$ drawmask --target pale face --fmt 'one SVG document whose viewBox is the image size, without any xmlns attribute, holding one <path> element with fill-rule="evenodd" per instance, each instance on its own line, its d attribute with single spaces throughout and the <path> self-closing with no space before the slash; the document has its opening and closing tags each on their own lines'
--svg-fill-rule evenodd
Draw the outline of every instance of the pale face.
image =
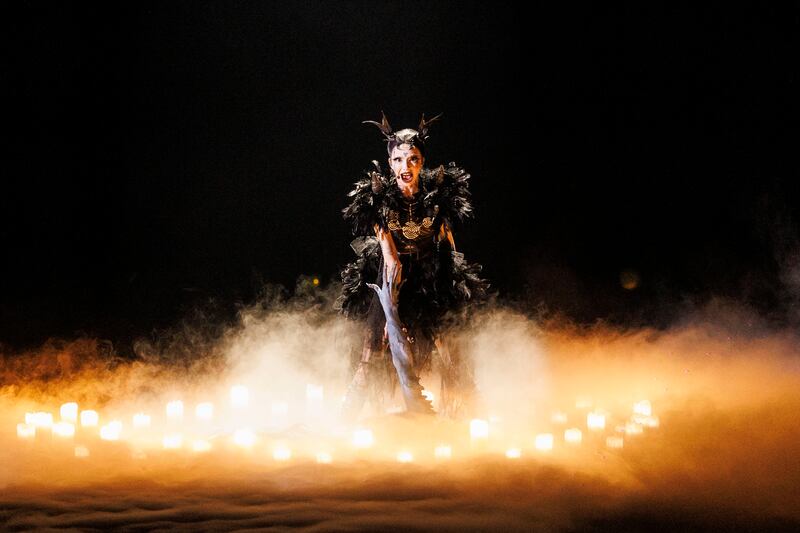
<svg viewBox="0 0 800 533">
<path fill-rule="evenodd" d="M 411 196 L 419 190 L 419 175 L 424 163 L 424 159 L 417 147 L 412 147 L 407 144 L 400 144 L 393 149 L 389 159 L 389 163 L 396 179 L 397 184 L 401 191 L 406 196 Z"/>
</svg>

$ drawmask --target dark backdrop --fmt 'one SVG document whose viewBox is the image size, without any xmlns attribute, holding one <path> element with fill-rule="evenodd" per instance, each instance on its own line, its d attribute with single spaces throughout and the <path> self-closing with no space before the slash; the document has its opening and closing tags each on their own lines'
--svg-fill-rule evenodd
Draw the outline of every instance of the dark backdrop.
<svg viewBox="0 0 800 533">
<path fill-rule="evenodd" d="M 133 2 L 120 6 L 24 2 L 8 12 L 7 162 L 2 193 L 0 341 L 16 346 L 83 333 L 124 341 L 177 321 L 191 307 L 211 299 L 233 305 L 252 301 L 265 281 L 293 287 L 299 275 L 316 275 L 326 287 L 350 257 L 348 229 L 339 215 L 351 185 L 373 158 L 386 158 L 379 132 L 360 123 L 385 111 L 396 128 L 416 125 L 420 112 L 445 115 L 431 131 L 429 163 L 455 161 L 471 172 L 477 219 L 456 231 L 457 246 L 482 265 L 503 298 L 527 309 L 547 309 L 587 323 L 601 318 L 622 324 L 666 325 L 686 303 L 722 295 L 746 302 L 780 323 L 795 303 L 789 284 L 799 220 L 797 174 L 798 10 L 764 6 L 658 7 L 642 1 L 626 7 L 578 6 L 520 8 L 486 3 L 344 2 Z M 629 270 L 639 278 L 636 288 L 624 289 L 619 276 Z"/>
</svg>

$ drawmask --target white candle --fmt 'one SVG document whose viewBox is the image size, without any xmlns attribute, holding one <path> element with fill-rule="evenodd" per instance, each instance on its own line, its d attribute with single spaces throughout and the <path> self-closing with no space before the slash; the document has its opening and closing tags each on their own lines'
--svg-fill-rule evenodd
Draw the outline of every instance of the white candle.
<svg viewBox="0 0 800 533">
<path fill-rule="evenodd" d="M 78 418 L 78 404 L 74 402 L 70 402 L 68 403 L 64 403 L 60 408 L 60 414 L 61 420 L 67 422 L 76 423 Z"/>
<path fill-rule="evenodd" d="M 273 458 L 277 461 L 288 461 L 291 457 L 291 451 L 288 447 L 282 446 L 277 446 L 273 451 Z"/>
<path fill-rule="evenodd" d="M 571 428 L 564 431 L 564 438 L 565 442 L 572 445 L 576 445 L 582 443 L 582 433 L 580 429 L 576 428 Z"/>
<path fill-rule="evenodd" d="M 213 418 L 214 410 L 213 404 L 210 402 L 203 402 L 196 405 L 195 411 L 195 415 L 197 419 L 204 420 L 210 420 Z"/>
<path fill-rule="evenodd" d="M 99 422 L 99 416 L 97 412 L 93 410 L 84 410 L 80 412 L 80 422 L 82 427 L 96 427 Z"/>
<path fill-rule="evenodd" d="M 181 434 L 175 433 L 173 434 L 169 434 L 164 436 L 162 442 L 164 449 L 180 449 L 183 444 L 183 438 Z"/>
<path fill-rule="evenodd" d="M 451 446 L 447 445 L 440 445 L 435 448 L 435 457 L 439 459 L 450 459 L 452 455 L 452 450 Z"/>
<path fill-rule="evenodd" d="M 590 430 L 599 431 L 605 429 L 606 420 L 604 414 L 596 411 L 587 414 L 587 426 Z"/>
<path fill-rule="evenodd" d="M 244 408 L 248 406 L 249 402 L 249 391 L 247 387 L 243 385 L 236 385 L 231 388 L 230 394 L 232 406 L 236 408 Z"/>
<path fill-rule="evenodd" d="M 151 417 L 144 413 L 138 413 L 133 416 L 133 426 L 136 428 L 143 428 L 150 427 L 151 423 Z"/>
<path fill-rule="evenodd" d="M 330 453 L 326 452 L 318 452 L 316 455 L 316 462 L 322 464 L 330 464 L 332 461 L 332 457 Z"/>
<path fill-rule="evenodd" d="M 534 445 L 537 450 L 547 452 L 552 451 L 553 447 L 554 439 L 553 434 L 549 433 L 545 433 L 536 435 Z"/>
<path fill-rule="evenodd" d="M 235 444 L 241 447 L 249 448 L 253 446 L 256 442 L 257 438 L 255 434 L 251 429 L 247 428 L 243 428 L 238 430 L 234 432 L 233 440 Z"/>
<path fill-rule="evenodd" d="M 70 438 L 74 437 L 75 433 L 75 426 L 68 422 L 59 422 L 53 425 L 53 434 L 59 437 L 64 438 Z"/>
<path fill-rule="evenodd" d="M 184 403 L 180 400 L 175 400 L 167 403 L 166 408 L 166 414 L 168 418 L 173 419 L 179 419 L 183 417 L 184 409 Z"/>
<path fill-rule="evenodd" d="M 35 437 L 36 433 L 36 428 L 33 424 L 27 423 L 17 423 L 17 434 L 18 438 L 25 439 L 31 439 Z"/>
<path fill-rule="evenodd" d="M 353 439 L 353 443 L 355 447 L 360 448 L 366 448 L 370 447 L 374 442 L 373 432 L 369 429 L 358 429 L 354 431 Z"/>
<path fill-rule="evenodd" d="M 398 462 L 403 463 L 409 463 L 413 461 L 413 455 L 411 452 L 407 451 L 401 451 L 397 454 L 396 458 Z"/>
<path fill-rule="evenodd" d="M 511 448 L 507 450 L 506 450 L 505 454 L 508 459 L 517 459 L 521 457 L 521 450 L 518 448 Z"/>
<path fill-rule="evenodd" d="M 473 419 L 470 423 L 470 435 L 472 439 L 487 439 L 489 435 L 489 425 L 486 420 L 478 419 Z"/>
</svg>

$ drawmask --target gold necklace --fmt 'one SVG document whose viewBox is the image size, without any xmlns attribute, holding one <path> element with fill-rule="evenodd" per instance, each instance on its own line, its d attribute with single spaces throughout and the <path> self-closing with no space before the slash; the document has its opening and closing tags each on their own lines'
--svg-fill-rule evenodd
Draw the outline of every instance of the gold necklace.
<svg viewBox="0 0 800 533">
<path fill-rule="evenodd" d="M 430 217 L 424 217 L 421 224 L 416 222 L 413 217 L 411 207 L 417 204 L 417 202 L 412 202 L 407 204 L 408 214 L 408 219 L 406 223 L 401 226 L 399 222 L 399 217 L 397 212 L 393 210 L 389 212 L 388 228 L 393 231 L 400 230 L 405 238 L 411 240 L 416 240 L 420 235 L 423 228 L 428 230 L 433 224 L 433 219 Z"/>
</svg>

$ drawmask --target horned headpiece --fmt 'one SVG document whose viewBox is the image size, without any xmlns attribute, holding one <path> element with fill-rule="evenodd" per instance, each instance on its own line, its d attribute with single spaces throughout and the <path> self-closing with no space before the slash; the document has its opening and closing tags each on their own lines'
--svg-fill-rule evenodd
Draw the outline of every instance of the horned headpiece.
<svg viewBox="0 0 800 533">
<path fill-rule="evenodd" d="M 387 143 L 387 151 L 391 154 L 393 148 L 401 144 L 408 144 L 412 146 L 416 146 L 424 152 L 424 146 L 428 136 L 428 129 L 431 124 L 442 116 L 442 113 L 431 119 L 426 121 L 423 113 L 417 130 L 408 128 L 393 132 L 386 116 L 382 110 L 382 119 L 380 123 L 373 121 L 364 121 L 361 123 L 370 124 L 374 124 L 383 134 Z"/>
</svg>

